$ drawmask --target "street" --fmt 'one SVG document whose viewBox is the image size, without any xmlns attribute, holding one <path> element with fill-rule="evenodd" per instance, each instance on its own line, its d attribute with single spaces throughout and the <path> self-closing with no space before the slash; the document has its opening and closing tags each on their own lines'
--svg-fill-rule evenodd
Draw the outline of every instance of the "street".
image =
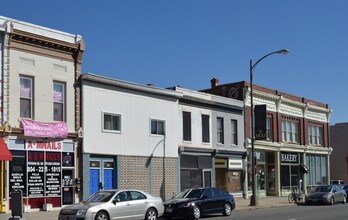
<svg viewBox="0 0 348 220">
<path fill-rule="evenodd" d="M 252 219 L 265 220 L 317 220 L 336 219 L 340 220 L 343 219 L 347 219 L 347 213 L 348 205 L 338 204 L 331 206 L 327 205 L 299 206 L 295 206 L 272 208 L 264 208 L 249 210 L 234 210 L 230 217 L 225 217 L 221 215 L 212 215 L 200 218 L 202 219 L 217 220 L 225 220 L 229 219 L 238 220 L 248 220 Z M 58 211 L 42 212 L 25 213 L 24 216 L 26 220 L 34 220 L 38 219 L 53 220 L 58 220 Z M 8 220 L 10 216 L 9 214 L 0 214 L 0 220 Z M 165 220 L 164 218 L 160 218 L 161 220 Z M 177 218 L 180 219 L 185 219 L 183 218 Z"/>
</svg>

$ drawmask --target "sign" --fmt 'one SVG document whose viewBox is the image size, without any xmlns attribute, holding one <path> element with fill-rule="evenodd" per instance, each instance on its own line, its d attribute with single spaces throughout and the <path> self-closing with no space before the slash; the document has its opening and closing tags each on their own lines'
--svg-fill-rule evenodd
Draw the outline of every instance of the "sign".
<svg viewBox="0 0 348 220">
<path fill-rule="evenodd" d="M 281 153 L 281 162 L 284 163 L 296 163 L 300 162 L 298 160 L 298 153 Z"/>
<path fill-rule="evenodd" d="M 266 105 L 255 105 L 255 140 L 265 140 L 267 139 L 266 130 L 266 118 L 267 116 Z"/>
<path fill-rule="evenodd" d="M 45 177 L 46 185 L 46 190 L 45 192 L 46 196 L 60 196 L 61 194 L 61 153 L 57 152 L 46 152 L 46 159 L 45 163 L 46 169 Z"/>
<path fill-rule="evenodd" d="M 25 144 L 26 145 L 26 149 L 31 150 L 38 150 L 47 151 L 45 150 L 52 151 L 62 151 L 63 147 L 63 142 L 61 141 L 47 141 L 31 140 L 27 140 Z"/>
<path fill-rule="evenodd" d="M 23 192 L 23 196 L 26 196 L 26 161 L 24 156 L 22 157 L 18 157 L 14 156 L 12 161 L 10 161 L 9 166 L 9 188 L 11 193 L 13 190 L 17 190 L 19 189 Z"/>
<path fill-rule="evenodd" d="M 21 122 L 24 130 L 24 134 L 25 136 L 38 137 L 61 138 L 67 138 L 68 136 L 68 131 L 67 124 L 64 122 L 40 122 L 32 120 L 26 119 L 22 119 Z"/>
<path fill-rule="evenodd" d="M 233 170 L 242 170 L 243 168 L 243 160 L 241 159 L 235 159 L 229 158 L 228 163 L 228 169 Z"/>
<path fill-rule="evenodd" d="M 28 174 L 28 196 L 31 197 L 43 197 L 44 195 L 44 152 L 40 151 L 28 151 L 27 176 Z"/>
</svg>

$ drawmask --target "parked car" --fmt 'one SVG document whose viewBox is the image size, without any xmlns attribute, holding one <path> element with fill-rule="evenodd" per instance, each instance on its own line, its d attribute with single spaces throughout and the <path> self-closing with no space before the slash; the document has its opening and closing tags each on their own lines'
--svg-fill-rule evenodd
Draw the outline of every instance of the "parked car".
<svg viewBox="0 0 348 220">
<path fill-rule="evenodd" d="M 221 213 L 226 216 L 231 215 L 232 210 L 235 209 L 235 201 L 233 195 L 230 195 L 229 193 L 217 188 L 210 188 L 199 188 L 187 189 L 181 192 L 171 199 L 164 202 L 165 211 L 164 216 L 169 217 L 177 216 L 193 218 L 198 219 L 203 215 L 213 213 Z"/>
<path fill-rule="evenodd" d="M 346 193 L 347 197 L 348 195 L 348 185 L 343 185 L 342 188 Z"/>
<path fill-rule="evenodd" d="M 344 185 L 344 184 L 343 180 L 331 180 L 330 183 L 332 185 Z"/>
<path fill-rule="evenodd" d="M 164 211 L 163 201 L 160 197 L 156 197 L 139 190 L 107 190 L 103 191 L 99 191 L 93 194 L 86 200 L 79 203 L 67 206 L 61 209 L 58 220 L 74 220 L 76 219 L 93 220 L 128 219 L 137 219 L 154 220 L 163 215 Z"/>
<path fill-rule="evenodd" d="M 328 204 L 333 205 L 334 203 L 341 202 L 345 204 L 347 200 L 347 195 L 343 189 L 338 185 L 320 185 L 315 188 L 306 196 L 305 200 L 306 204 L 319 203 L 324 204 Z"/>
</svg>

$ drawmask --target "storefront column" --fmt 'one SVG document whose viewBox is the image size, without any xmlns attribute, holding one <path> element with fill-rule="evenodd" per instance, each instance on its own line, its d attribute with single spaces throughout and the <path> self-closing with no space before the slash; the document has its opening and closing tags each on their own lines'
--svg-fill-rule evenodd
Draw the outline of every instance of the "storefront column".
<svg viewBox="0 0 348 220">
<path fill-rule="evenodd" d="M 247 158 L 246 156 L 244 160 L 243 158 L 243 164 L 244 164 L 243 168 L 244 182 L 243 194 L 243 198 L 246 199 L 248 198 L 248 180 L 247 165 L 248 161 L 247 163 Z"/>
<path fill-rule="evenodd" d="M 326 167 L 328 175 L 327 181 L 329 181 L 325 184 L 330 184 L 331 177 L 330 168 L 330 154 L 328 154 L 327 157 L 327 163 Z"/>
<path fill-rule="evenodd" d="M 281 191 L 280 174 L 280 151 L 277 151 L 275 155 L 275 161 L 276 165 L 275 163 L 276 169 L 276 187 L 275 191 L 277 196 L 281 196 Z"/>
<path fill-rule="evenodd" d="M 306 196 L 307 194 L 307 174 L 305 174 L 307 173 L 303 174 L 303 188 L 304 186 L 303 191 L 303 192 Z M 307 166 L 306 161 L 307 161 L 306 158 L 306 154 L 304 151 L 302 160 L 304 165 Z"/>
</svg>

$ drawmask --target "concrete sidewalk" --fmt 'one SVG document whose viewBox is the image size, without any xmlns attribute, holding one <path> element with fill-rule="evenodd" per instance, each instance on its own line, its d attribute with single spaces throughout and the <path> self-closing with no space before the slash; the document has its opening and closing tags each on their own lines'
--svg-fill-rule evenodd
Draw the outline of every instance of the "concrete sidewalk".
<svg viewBox="0 0 348 220">
<path fill-rule="evenodd" d="M 250 202 L 250 198 L 246 199 L 244 199 L 241 197 L 235 197 L 236 205 L 236 207 L 234 211 L 242 211 L 265 208 L 271 208 L 284 207 L 295 206 L 297 205 L 293 203 L 289 203 L 287 197 L 277 197 L 267 196 L 269 197 L 265 197 L 259 198 L 257 206 L 249 206 Z M 48 211 L 35 211 L 27 213 L 23 213 L 23 219 L 30 220 L 57 220 L 60 208 L 55 208 L 54 210 Z M 11 217 L 11 213 L 5 213 L 7 214 L 0 213 L 0 220 L 7 220 Z"/>
</svg>

